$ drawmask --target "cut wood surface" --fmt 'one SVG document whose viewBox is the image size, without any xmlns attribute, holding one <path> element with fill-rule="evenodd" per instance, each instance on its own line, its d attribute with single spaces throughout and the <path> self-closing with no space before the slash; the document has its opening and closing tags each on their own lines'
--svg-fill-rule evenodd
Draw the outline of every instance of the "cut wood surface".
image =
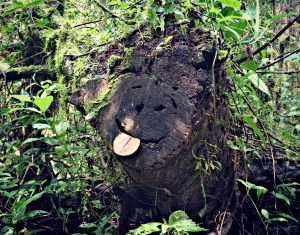
<svg viewBox="0 0 300 235">
<path fill-rule="evenodd" d="M 113 149 L 115 154 L 122 156 L 128 156 L 136 152 L 140 145 L 140 140 L 124 133 L 121 133 L 117 135 L 113 142 Z"/>
</svg>

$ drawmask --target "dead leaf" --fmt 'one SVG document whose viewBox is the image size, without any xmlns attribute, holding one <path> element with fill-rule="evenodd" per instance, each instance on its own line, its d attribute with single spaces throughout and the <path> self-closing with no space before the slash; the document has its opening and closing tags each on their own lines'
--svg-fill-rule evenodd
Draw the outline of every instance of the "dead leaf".
<svg viewBox="0 0 300 235">
<path fill-rule="evenodd" d="M 124 133 L 121 133 L 117 135 L 113 142 L 113 150 L 115 153 L 116 154 L 122 156 L 128 156 L 136 152 L 140 145 L 140 139 L 136 138 Z"/>
</svg>

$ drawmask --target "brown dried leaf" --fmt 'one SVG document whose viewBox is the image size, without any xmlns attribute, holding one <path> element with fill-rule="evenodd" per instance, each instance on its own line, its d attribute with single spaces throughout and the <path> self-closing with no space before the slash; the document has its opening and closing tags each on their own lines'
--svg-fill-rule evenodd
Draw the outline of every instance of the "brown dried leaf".
<svg viewBox="0 0 300 235">
<path fill-rule="evenodd" d="M 122 156 L 128 156 L 136 152 L 140 145 L 140 140 L 137 138 L 136 138 L 124 133 L 121 133 L 117 135 L 113 142 L 113 150 L 115 153 L 116 154 Z"/>
</svg>

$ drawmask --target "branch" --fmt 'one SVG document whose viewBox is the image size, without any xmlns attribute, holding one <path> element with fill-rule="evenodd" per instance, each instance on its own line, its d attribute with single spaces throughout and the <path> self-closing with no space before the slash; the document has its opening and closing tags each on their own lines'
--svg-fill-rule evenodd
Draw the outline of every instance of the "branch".
<svg viewBox="0 0 300 235">
<path fill-rule="evenodd" d="M 83 26 L 88 24 L 97 23 L 104 20 L 101 19 L 96 20 L 92 21 L 79 24 L 78 24 L 74 26 L 75 28 L 78 27 Z"/>
<path fill-rule="evenodd" d="M 266 71 L 262 72 L 258 71 L 255 73 L 262 74 L 282 74 L 289 75 L 296 74 L 300 73 L 300 71 Z"/>
<path fill-rule="evenodd" d="M 123 21 L 124 22 L 126 22 L 124 19 L 118 16 L 109 10 L 107 7 L 97 0 L 94 0 L 94 1 L 98 6 L 99 7 L 105 12 L 109 13 L 110 15 Z"/>
<path fill-rule="evenodd" d="M 70 60 L 76 60 L 76 59 L 81 57 L 90 55 L 97 52 L 98 51 L 94 48 L 92 49 L 88 52 L 81 54 L 64 54 L 65 57 L 69 57 Z M 106 45 L 112 42 L 113 41 L 109 41 L 98 45 L 98 47 Z"/>
<path fill-rule="evenodd" d="M 52 73 L 50 73 L 48 69 L 45 67 L 39 65 L 35 65 L 35 66 L 13 68 L 7 71 L 2 71 L 2 73 L 0 73 L 0 79 L 4 79 L 8 82 L 22 80 L 20 79 L 33 78 L 31 77 L 35 75 L 38 76 L 49 76 L 54 77 Z"/>
<path fill-rule="evenodd" d="M 261 67 L 257 68 L 257 70 L 259 70 L 267 68 L 279 62 L 284 60 L 286 58 L 300 51 L 300 48 L 296 50 L 287 55 L 282 57 L 279 59 L 271 63 Z"/>
<path fill-rule="evenodd" d="M 299 19 L 300 19 L 300 14 L 298 14 L 294 19 L 289 21 L 286 26 L 281 29 L 270 41 L 266 43 L 255 51 L 253 52 L 253 56 L 254 56 L 263 50 L 267 47 L 269 46 L 277 39 L 289 28 Z M 240 64 L 241 63 L 247 60 L 247 56 L 236 61 L 236 63 Z"/>
</svg>

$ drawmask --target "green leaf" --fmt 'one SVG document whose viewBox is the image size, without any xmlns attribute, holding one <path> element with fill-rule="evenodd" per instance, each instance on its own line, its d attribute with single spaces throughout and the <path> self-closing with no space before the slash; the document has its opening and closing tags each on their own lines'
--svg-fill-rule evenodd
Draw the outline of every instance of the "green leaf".
<svg viewBox="0 0 300 235">
<path fill-rule="evenodd" d="M 252 188 L 257 190 L 257 198 L 259 199 L 261 195 L 263 195 L 267 193 L 268 191 L 269 190 L 262 186 L 258 186 L 256 185 Z"/>
<path fill-rule="evenodd" d="M 34 127 L 32 128 L 40 130 L 43 129 L 51 129 L 51 126 L 47 124 L 40 123 L 36 123 L 31 125 Z"/>
<path fill-rule="evenodd" d="M 220 0 L 220 1 L 223 5 L 235 8 L 240 8 L 241 6 L 241 2 L 236 0 Z"/>
<path fill-rule="evenodd" d="M 120 1 L 118 0 L 116 1 L 111 1 L 107 4 L 108 6 L 119 5 L 123 2 Z"/>
<path fill-rule="evenodd" d="M 277 20 L 283 18 L 295 15 L 295 13 L 293 12 L 291 12 L 287 14 L 279 14 L 275 16 L 274 16 L 269 20 L 272 22 Z"/>
<path fill-rule="evenodd" d="M 31 102 L 30 96 L 22 95 L 11 95 L 11 97 L 19 100 L 23 102 Z"/>
<path fill-rule="evenodd" d="M 169 222 L 170 224 L 175 222 L 179 220 L 186 219 L 188 219 L 189 218 L 187 214 L 183 211 L 179 210 L 174 212 L 169 216 Z"/>
<path fill-rule="evenodd" d="M 59 122 L 55 127 L 55 130 L 57 135 L 60 136 L 65 133 L 67 129 L 70 125 L 70 122 L 68 121 L 63 121 Z"/>
<path fill-rule="evenodd" d="M 40 138 L 27 138 L 22 144 L 22 145 L 33 142 L 41 140 Z"/>
<path fill-rule="evenodd" d="M 63 156 L 67 151 L 67 149 L 63 146 L 56 146 L 55 149 L 55 151 L 59 157 L 63 157 Z"/>
<path fill-rule="evenodd" d="M 257 126 L 255 122 L 247 116 L 245 116 L 244 114 L 243 119 L 253 130 L 260 138 L 264 144 L 265 147 L 266 145 L 266 140 L 264 135 Z"/>
<path fill-rule="evenodd" d="M 248 190 L 252 189 L 255 185 L 249 182 L 247 182 L 241 179 L 237 179 L 237 181 L 238 181 L 244 185 Z"/>
<path fill-rule="evenodd" d="M 21 8 L 21 6 L 13 4 L 14 5 L 9 6 L 11 7 L 6 8 L 3 14 L 3 16 L 5 16 L 15 12 L 16 11 Z"/>
<path fill-rule="evenodd" d="M 57 139 L 50 137 L 46 137 L 42 140 L 47 144 L 53 146 L 60 145 L 61 144 L 60 141 L 57 140 Z"/>
<path fill-rule="evenodd" d="M 251 70 L 255 72 L 257 69 L 257 65 L 255 61 L 253 60 L 249 60 L 251 61 L 246 61 L 242 63 L 241 62 L 241 66 L 248 70 Z"/>
<path fill-rule="evenodd" d="M 289 222 L 284 218 L 277 217 L 275 218 L 270 219 L 270 221 L 274 221 L 285 222 Z"/>
<path fill-rule="evenodd" d="M 284 195 L 280 193 L 275 193 L 273 190 L 272 195 L 273 195 L 278 199 L 284 200 L 289 206 L 290 204 L 290 200 Z"/>
<path fill-rule="evenodd" d="M 33 1 L 30 1 L 23 6 L 27 7 L 32 7 L 40 5 L 43 1 L 41 0 L 37 0 Z"/>
<path fill-rule="evenodd" d="M 291 112 L 290 112 L 286 115 L 291 116 L 300 116 L 300 111 L 293 111 Z"/>
<path fill-rule="evenodd" d="M 263 209 L 262 208 L 261 212 L 264 217 L 268 220 L 269 220 L 269 212 L 267 210 Z"/>
<path fill-rule="evenodd" d="M 45 192 L 44 191 L 39 193 L 38 193 L 30 197 L 21 204 L 20 207 L 25 207 L 32 202 L 37 200 L 40 199 Z"/>
<path fill-rule="evenodd" d="M 144 224 L 139 227 L 139 228 L 132 230 L 130 230 L 128 234 L 150 234 L 154 232 L 159 232 L 162 230 L 158 227 L 162 224 L 158 222 L 149 222 L 151 223 Z"/>
<path fill-rule="evenodd" d="M 248 79 L 254 86 L 266 94 L 270 97 L 271 97 L 271 95 L 269 91 L 267 86 L 265 84 L 258 76 L 256 73 L 250 72 L 252 74 L 249 74 Z"/>
<path fill-rule="evenodd" d="M 33 211 L 29 211 L 23 214 L 23 216 L 21 216 L 17 219 L 19 220 L 22 220 L 34 217 L 38 215 L 47 214 L 48 214 L 48 212 L 43 210 L 31 210 Z"/>
<path fill-rule="evenodd" d="M 299 221 L 297 219 L 290 215 L 280 211 L 276 214 L 279 216 L 281 216 L 287 218 L 296 222 L 299 223 Z"/>
<path fill-rule="evenodd" d="M 50 106 L 53 101 L 53 96 L 41 97 L 36 96 L 34 102 L 34 104 L 38 106 L 42 113 L 44 113 Z"/>
<path fill-rule="evenodd" d="M 81 223 L 79 227 L 82 228 L 90 228 L 99 227 L 94 223 L 82 223 L 82 225 Z"/>
<path fill-rule="evenodd" d="M 35 108 L 30 107 L 28 108 L 24 108 L 22 109 L 27 110 L 41 114 L 41 112 Z"/>
<path fill-rule="evenodd" d="M 224 30 L 226 35 L 227 40 L 228 39 L 233 38 L 237 40 L 240 40 L 240 36 L 239 33 L 230 27 L 226 26 L 222 26 L 223 29 L 226 29 Z"/>
<path fill-rule="evenodd" d="M 276 188 L 285 188 L 293 186 L 300 186 L 300 184 L 296 182 L 291 182 L 293 183 L 285 183 L 277 185 Z"/>
<path fill-rule="evenodd" d="M 49 23 L 49 20 L 45 19 L 43 19 L 39 21 L 39 22 L 30 26 L 33 28 L 42 28 Z"/>
</svg>

